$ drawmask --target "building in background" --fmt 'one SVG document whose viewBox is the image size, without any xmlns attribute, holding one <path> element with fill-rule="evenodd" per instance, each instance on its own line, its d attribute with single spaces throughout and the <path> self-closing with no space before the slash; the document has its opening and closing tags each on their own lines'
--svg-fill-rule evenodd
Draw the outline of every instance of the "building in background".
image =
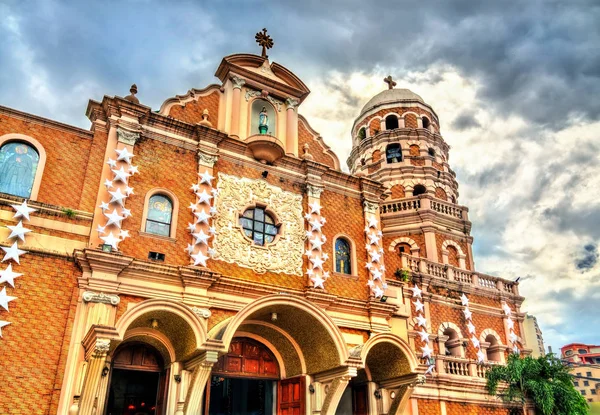
<svg viewBox="0 0 600 415">
<path fill-rule="evenodd" d="M 561 347 L 561 358 L 570 364 L 574 378 L 574 384 L 576 389 L 585 397 L 588 402 L 600 402 L 600 345 L 589 345 L 578 343 L 572 343 Z"/>
<path fill-rule="evenodd" d="M 526 314 L 524 322 L 524 332 L 526 341 L 529 346 L 532 350 L 532 356 L 534 357 L 545 356 L 545 349 L 542 334 L 542 332 L 539 327 L 536 317 L 528 314 Z"/>
<path fill-rule="evenodd" d="M 338 158 L 298 111 L 310 90 L 293 72 L 265 56 L 273 41 L 264 31 L 256 35 L 263 53 L 225 56 L 215 73 L 219 83 L 168 98 L 157 111 L 139 101 L 135 84 L 126 98 L 105 96 L 100 101 L 90 100 L 85 111 L 91 123 L 89 131 L 0 106 L 0 239 L 4 253 L 0 283 L 0 368 L 0 413 L 89 414 L 125 413 L 166 414 L 262 413 L 267 414 L 509 414 L 512 407 L 485 392 L 485 374 L 491 365 L 504 363 L 509 353 L 529 354 L 539 343 L 528 344 L 524 336 L 525 316 L 517 283 L 475 271 L 468 207 L 459 204 L 459 185 L 449 163 L 450 148 L 441 134 L 441 123 L 432 105 L 408 89 L 396 89 L 391 77 L 386 78 L 387 87 L 360 109 L 351 132 L 353 147 L 347 162 L 350 173 L 343 172 Z"/>
</svg>

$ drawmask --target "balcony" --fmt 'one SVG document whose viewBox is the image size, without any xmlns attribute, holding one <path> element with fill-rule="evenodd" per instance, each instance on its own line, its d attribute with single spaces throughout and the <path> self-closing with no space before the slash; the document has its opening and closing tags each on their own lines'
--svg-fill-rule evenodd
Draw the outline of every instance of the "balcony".
<svg viewBox="0 0 600 415">
<path fill-rule="evenodd" d="M 441 264 L 422 258 L 411 256 L 405 253 L 401 254 L 402 265 L 404 269 L 408 269 L 416 274 L 426 275 L 437 279 L 455 282 L 472 286 L 476 289 L 480 289 L 515 295 L 519 296 L 518 286 L 515 282 L 492 276 L 462 269 L 446 264 Z"/>
<path fill-rule="evenodd" d="M 468 208 L 466 207 L 443 201 L 427 195 L 423 195 L 389 202 L 385 202 L 380 205 L 380 213 L 382 217 L 391 216 L 400 212 L 405 212 L 418 211 L 423 212 L 432 211 L 449 218 L 457 219 L 463 221 L 468 221 Z"/>
<path fill-rule="evenodd" d="M 433 371 L 435 375 L 448 375 L 457 377 L 486 379 L 486 374 L 493 366 L 501 363 L 493 362 L 477 363 L 476 361 L 458 357 L 437 355 L 434 357 L 435 361 L 435 367 Z M 426 359 L 421 359 L 422 363 L 427 364 L 429 363 Z"/>
</svg>

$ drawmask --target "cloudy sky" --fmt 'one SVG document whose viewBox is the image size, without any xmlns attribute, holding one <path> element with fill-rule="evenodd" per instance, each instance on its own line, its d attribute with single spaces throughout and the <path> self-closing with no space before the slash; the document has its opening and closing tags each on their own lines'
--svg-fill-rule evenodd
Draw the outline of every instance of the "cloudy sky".
<svg viewBox="0 0 600 415">
<path fill-rule="evenodd" d="M 349 132 L 354 118 L 367 99 L 386 87 L 381 78 L 391 73 L 400 85 L 420 94 L 439 113 L 443 136 L 452 147 L 450 162 L 460 180 L 460 203 L 468 206 L 473 224 L 476 266 L 479 271 L 512 279 L 521 276 L 521 291 L 527 298 L 524 308 L 538 317 L 546 342 L 556 349 L 567 342 L 600 343 L 600 155 L 600 4 L 595 0 L 543 1 L 537 0 L 507 1 L 450 0 L 437 2 L 340 0 L 322 1 L 128 1 L 76 2 L 0 0 L 0 104 L 86 128 L 90 125 L 84 114 L 88 99 L 101 100 L 103 95 L 127 95 L 130 84 L 137 83 L 141 102 L 157 110 L 166 98 L 218 81 L 213 75 L 223 55 L 243 52 L 260 53 L 253 35 L 265 26 L 276 42 L 269 57 L 293 70 L 313 91 L 300 110 L 345 162 L 351 145 Z"/>
</svg>

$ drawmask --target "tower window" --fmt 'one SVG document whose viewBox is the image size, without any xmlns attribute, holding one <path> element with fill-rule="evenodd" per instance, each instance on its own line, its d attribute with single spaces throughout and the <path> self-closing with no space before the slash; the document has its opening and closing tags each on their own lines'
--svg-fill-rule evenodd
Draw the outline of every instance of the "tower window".
<svg viewBox="0 0 600 415">
<path fill-rule="evenodd" d="M 387 163 L 394 163 L 401 162 L 402 160 L 402 153 L 401 149 L 400 144 L 396 143 L 392 144 L 389 144 L 386 148 L 386 159 Z"/>
<path fill-rule="evenodd" d="M 413 189 L 413 196 L 417 196 L 423 194 L 425 194 L 427 190 L 426 190 L 425 186 L 418 184 L 420 185 L 415 185 Z"/>
<path fill-rule="evenodd" d="M 366 138 L 366 131 L 365 127 L 363 127 L 359 129 L 358 134 L 358 138 L 360 142 Z"/>
<path fill-rule="evenodd" d="M 247 209 L 240 218 L 240 223 L 243 229 L 244 234 L 249 238 L 257 245 L 263 246 L 267 243 L 272 243 L 279 230 L 279 226 L 275 221 L 273 217 L 262 208 L 258 207 Z"/>
<path fill-rule="evenodd" d="M 422 122 L 423 128 L 428 129 L 430 125 L 430 122 L 428 118 L 426 117 L 422 117 Z"/>
<path fill-rule="evenodd" d="M 429 148 L 428 150 L 428 154 L 432 157 L 435 157 L 435 150 L 433 148 Z"/>
<path fill-rule="evenodd" d="M 385 124 L 386 130 L 391 130 L 398 129 L 399 127 L 398 117 L 396 115 L 392 114 L 388 115 L 385 119 Z"/>
</svg>

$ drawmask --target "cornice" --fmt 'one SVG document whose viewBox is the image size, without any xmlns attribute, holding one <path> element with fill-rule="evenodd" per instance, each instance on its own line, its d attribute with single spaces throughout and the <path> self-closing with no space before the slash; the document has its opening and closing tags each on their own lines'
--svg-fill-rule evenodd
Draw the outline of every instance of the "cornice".
<svg viewBox="0 0 600 415">
<path fill-rule="evenodd" d="M 82 138 L 89 139 L 93 139 L 93 132 L 77 127 L 62 123 L 29 113 L 3 106 L 0 106 L 0 114 L 1 114 L 46 127 L 51 128 L 76 134 Z"/>
</svg>

